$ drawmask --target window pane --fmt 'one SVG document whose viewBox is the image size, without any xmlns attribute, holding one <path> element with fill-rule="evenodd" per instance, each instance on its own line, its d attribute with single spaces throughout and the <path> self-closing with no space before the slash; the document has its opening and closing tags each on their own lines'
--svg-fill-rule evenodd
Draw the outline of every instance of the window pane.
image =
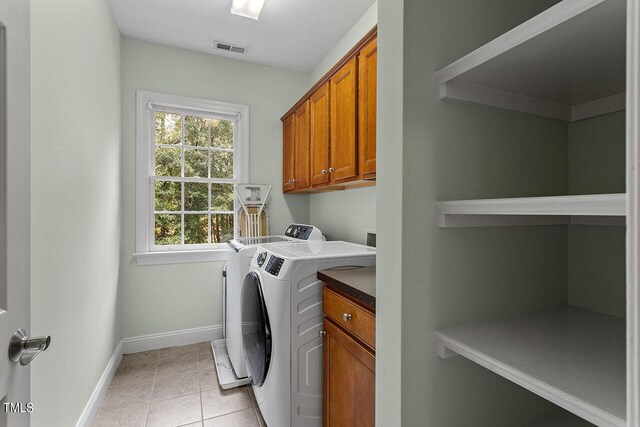
<svg viewBox="0 0 640 427">
<path fill-rule="evenodd" d="M 222 243 L 227 242 L 233 238 L 234 232 L 234 227 L 233 220 L 234 216 L 231 214 L 211 214 L 211 243 Z"/>
<path fill-rule="evenodd" d="M 234 124 L 232 121 L 224 120 L 213 119 L 211 122 L 211 146 L 215 148 L 224 148 L 233 149 L 233 130 Z"/>
<path fill-rule="evenodd" d="M 162 214 L 158 215 L 155 215 L 155 245 L 177 245 L 181 244 L 181 215 L 173 214 Z"/>
<path fill-rule="evenodd" d="M 208 147 L 209 128 L 208 128 L 210 119 L 192 116 L 185 116 L 185 145 L 189 146 Z"/>
<path fill-rule="evenodd" d="M 168 144 L 181 145 L 181 116 L 178 114 L 174 114 L 162 112 L 156 112 L 156 144 Z"/>
<path fill-rule="evenodd" d="M 208 243 L 208 215 L 185 214 L 185 244 L 204 244 Z"/>
<path fill-rule="evenodd" d="M 211 206 L 212 211 L 228 211 L 233 212 L 234 208 L 234 201 L 233 184 L 212 184 L 211 189 L 212 193 Z"/>
<path fill-rule="evenodd" d="M 157 181 L 155 184 L 155 211 L 181 211 L 181 182 L 161 181 Z"/>
<path fill-rule="evenodd" d="M 156 176 L 162 176 L 181 177 L 181 148 L 165 147 L 156 147 L 155 160 L 155 170 Z"/>
<path fill-rule="evenodd" d="M 203 150 L 189 149 L 185 149 L 184 177 L 202 177 L 206 178 L 208 176 L 207 171 L 208 155 L 208 151 Z"/>
<path fill-rule="evenodd" d="M 185 211 L 208 211 L 208 183 L 198 183 L 184 182 L 185 196 Z"/>
<path fill-rule="evenodd" d="M 211 167 L 211 178 L 224 178 L 233 179 L 233 152 L 215 151 L 210 152 L 212 156 Z"/>
</svg>

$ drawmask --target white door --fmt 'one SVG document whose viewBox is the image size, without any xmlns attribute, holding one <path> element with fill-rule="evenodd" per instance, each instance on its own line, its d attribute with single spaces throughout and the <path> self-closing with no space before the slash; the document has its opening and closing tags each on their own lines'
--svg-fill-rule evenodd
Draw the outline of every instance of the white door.
<svg viewBox="0 0 640 427">
<path fill-rule="evenodd" d="M 0 426 L 29 426 L 29 416 L 27 404 L 30 400 L 30 372 L 28 367 L 10 360 L 8 348 L 11 337 L 17 329 L 24 328 L 28 333 L 30 325 L 30 11 L 29 0 L 0 0 L 0 240 L 0 398 Z"/>
</svg>

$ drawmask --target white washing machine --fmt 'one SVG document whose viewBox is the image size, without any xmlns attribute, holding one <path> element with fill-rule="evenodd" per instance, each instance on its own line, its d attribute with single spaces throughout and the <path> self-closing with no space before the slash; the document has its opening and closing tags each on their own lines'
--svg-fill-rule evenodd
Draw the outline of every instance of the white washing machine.
<svg viewBox="0 0 640 427">
<path fill-rule="evenodd" d="M 212 346 L 219 379 L 222 389 L 228 389 L 244 385 L 249 383 L 246 368 L 245 355 L 242 341 L 241 320 L 241 290 L 243 279 L 249 271 L 250 262 L 256 250 L 260 244 L 288 242 L 323 241 L 324 237 L 318 228 L 308 225 L 292 224 L 287 229 L 284 235 L 280 235 L 249 238 L 239 238 L 231 240 L 228 244 L 229 248 L 229 259 L 226 266 L 226 277 L 224 293 L 224 339 L 212 341 Z"/>
<path fill-rule="evenodd" d="M 317 271 L 350 266 L 374 266 L 376 250 L 370 247 L 343 242 L 309 242 L 305 243 L 262 244 L 257 250 L 251 262 L 251 270 L 244 279 L 242 293 L 242 332 L 247 361 L 247 367 L 258 405 L 268 427 L 322 427 L 322 339 L 319 334 L 322 329 L 322 282 L 317 279 Z"/>
</svg>

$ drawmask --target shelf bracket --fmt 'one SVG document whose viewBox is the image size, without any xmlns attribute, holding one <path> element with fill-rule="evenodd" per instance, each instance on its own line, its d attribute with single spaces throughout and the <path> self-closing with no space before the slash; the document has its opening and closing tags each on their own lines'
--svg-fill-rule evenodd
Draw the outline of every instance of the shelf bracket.
<svg viewBox="0 0 640 427">
<path fill-rule="evenodd" d="M 445 346 L 444 344 L 440 343 L 438 343 L 438 356 L 443 359 L 448 359 L 459 356 L 459 354 Z"/>
</svg>

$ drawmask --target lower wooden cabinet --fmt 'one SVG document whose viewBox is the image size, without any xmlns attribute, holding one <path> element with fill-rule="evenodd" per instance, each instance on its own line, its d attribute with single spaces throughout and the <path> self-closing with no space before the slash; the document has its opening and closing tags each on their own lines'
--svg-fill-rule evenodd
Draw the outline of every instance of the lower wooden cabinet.
<svg viewBox="0 0 640 427">
<path fill-rule="evenodd" d="M 335 314 L 328 314 L 326 309 L 323 324 L 324 331 L 323 354 L 323 408 L 323 426 L 328 427 L 373 427 L 375 423 L 375 350 L 366 344 L 348 329 L 343 327 L 343 323 L 349 323 L 358 309 L 363 311 L 362 307 L 329 289 L 325 286 L 323 298 L 331 300 L 339 299 L 341 303 L 348 302 L 352 307 L 344 306 L 338 320 Z M 362 331 L 362 326 L 369 324 L 371 328 L 375 328 L 374 324 L 368 323 L 363 323 L 352 330 Z M 374 331 L 359 332 L 360 335 L 375 335 Z"/>
</svg>

